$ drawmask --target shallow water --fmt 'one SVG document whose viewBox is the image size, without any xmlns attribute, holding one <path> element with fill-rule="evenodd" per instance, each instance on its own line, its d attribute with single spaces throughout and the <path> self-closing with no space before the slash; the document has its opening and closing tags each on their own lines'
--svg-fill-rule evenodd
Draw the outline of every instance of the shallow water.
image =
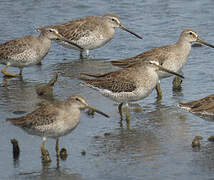
<svg viewBox="0 0 214 180">
<path fill-rule="evenodd" d="M 183 28 L 194 28 L 199 34 L 200 38 L 214 44 L 213 0 L 203 1 L 165 1 L 161 0 L 135 1 L 104 1 L 92 0 L 85 2 L 81 1 L 57 0 L 23 0 L 17 1 L 9 0 L 0 2 L 0 42 L 31 34 L 37 34 L 35 28 L 42 25 L 61 23 L 76 18 L 91 15 L 96 15 L 100 16 L 106 13 L 112 12 L 118 15 L 124 25 L 143 36 L 143 41 L 118 29 L 114 39 L 103 47 L 91 52 L 91 56 L 97 60 L 79 61 L 79 52 L 66 49 L 54 43 L 49 53 L 42 62 L 42 65 L 25 68 L 23 72 L 23 80 L 15 79 L 6 79 L 0 73 L 0 112 L 1 116 L 0 129 L 0 158 L 0 179 L 67 179 L 80 180 L 85 179 L 132 180 L 145 179 L 149 180 L 158 179 L 214 179 L 214 143 L 206 141 L 209 136 L 214 135 L 213 131 L 214 123 L 182 110 L 177 107 L 179 101 L 185 102 L 197 99 L 213 93 L 213 56 L 214 50 L 208 47 L 194 47 L 183 70 L 185 78 L 183 82 L 182 92 L 172 92 L 172 77 L 162 81 L 163 98 L 162 102 L 156 102 L 155 92 L 145 99 L 139 102 L 143 110 L 137 113 L 131 110 L 131 126 L 128 130 L 125 125 L 120 127 L 116 104 L 93 90 L 80 86 L 80 81 L 76 79 L 80 72 L 105 72 L 113 69 L 109 62 L 110 59 L 115 59 L 131 57 L 150 48 L 175 42 Z M 60 162 L 58 168 L 55 156 L 55 141 L 51 139 L 47 141 L 47 147 L 51 155 L 52 163 L 48 166 L 41 163 L 40 148 L 41 138 L 29 135 L 22 130 L 4 121 L 8 117 L 19 116 L 26 112 L 30 112 L 38 107 L 38 103 L 45 100 L 36 96 L 35 86 L 42 82 L 48 82 L 56 71 L 60 74 L 59 78 L 54 88 L 54 100 L 62 100 L 74 93 L 79 93 L 84 96 L 91 105 L 99 108 L 110 115 L 109 120 L 97 114 L 92 118 L 83 113 L 81 122 L 74 132 L 60 139 L 60 145 L 68 150 L 68 159 Z M 21 149 L 21 153 L 18 161 L 14 161 L 12 155 L 12 146 L 10 142 L 12 138 L 18 139 Z M 200 150 L 192 149 L 191 143 L 195 135 L 200 135 L 204 137 L 202 141 Z M 86 156 L 81 155 L 82 149 L 86 149 Z M 17 72 L 16 68 L 10 68 L 10 72 Z"/>
</svg>

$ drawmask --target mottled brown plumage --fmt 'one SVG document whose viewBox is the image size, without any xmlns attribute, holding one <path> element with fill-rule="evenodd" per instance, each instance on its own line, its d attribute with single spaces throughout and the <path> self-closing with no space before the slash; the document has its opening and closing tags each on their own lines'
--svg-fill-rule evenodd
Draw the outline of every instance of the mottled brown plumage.
<svg viewBox="0 0 214 180">
<path fill-rule="evenodd" d="M 40 27 L 40 29 L 49 27 L 52 28 L 57 29 L 58 32 L 65 38 L 73 42 L 81 47 L 86 51 L 86 55 L 89 56 L 89 50 L 95 49 L 100 47 L 107 43 L 108 42 L 113 38 L 115 32 L 114 28 L 120 28 L 134 35 L 139 38 L 141 38 L 140 36 L 121 25 L 119 19 L 116 15 L 112 14 L 107 14 L 101 17 L 95 16 L 90 16 L 77 19 L 61 24 L 46 26 Z M 73 49 L 80 50 L 80 56 L 82 57 L 82 50 L 71 45 L 63 41 L 58 41 L 58 44 L 59 43 L 65 47 Z"/>
<path fill-rule="evenodd" d="M 163 46 L 146 51 L 134 57 L 129 58 L 127 59 L 117 60 L 111 61 L 112 65 L 117 66 L 122 68 L 126 68 L 141 64 L 142 63 L 146 61 L 156 61 L 163 67 L 172 71 L 176 72 L 180 72 L 182 69 L 184 65 L 191 50 L 191 43 L 194 42 L 198 42 L 211 47 L 213 48 L 214 46 L 203 41 L 199 39 L 198 35 L 197 34 L 194 30 L 190 29 L 184 29 L 181 34 L 179 40 L 174 44 Z M 173 75 L 168 73 L 162 72 L 157 73 L 159 74 L 160 79 L 171 76 Z M 159 90 L 158 95 L 161 96 L 161 90 L 159 87 Z"/>
<path fill-rule="evenodd" d="M 185 109 L 190 112 L 204 115 L 214 115 L 214 94 L 212 94 L 208 96 L 201 99 L 185 103 L 179 103 L 179 106 L 184 109 Z"/>
<path fill-rule="evenodd" d="M 67 42 L 74 45 L 75 46 L 79 47 L 79 46 L 67 40 L 60 35 L 56 29 L 50 28 L 45 28 L 38 30 L 41 34 L 38 36 L 32 36 L 32 35 L 14 39 L 6 42 L 2 44 L 0 44 L 0 64 L 2 64 L 7 65 L 2 69 L 2 73 L 7 76 L 13 76 L 11 77 L 21 76 L 22 74 L 22 69 L 25 67 L 33 65 L 40 63 L 42 59 L 46 56 L 50 49 L 51 45 L 51 40 L 62 39 Z M 20 71 L 19 75 L 6 72 L 6 69 L 10 66 L 17 67 L 21 70 Z"/>
<path fill-rule="evenodd" d="M 111 61 L 112 65 L 117 66 L 122 68 L 126 68 L 131 67 L 137 64 L 139 64 L 145 61 L 149 61 L 154 60 L 158 61 L 160 65 L 163 65 L 164 61 L 168 59 L 168 57 L 176 55 L 175 54 L 173 51 L 173 47 L 175 46 L 164 46 L 162 47 L 154 48 L 150 50 L 144 52 L 136 56 L 130 58 L 119 60 L 117 60 Z"/>
<path fill-rule="evenodd" d="M 89 74 L 85 73 L 83 74 L 92 77 L 95 79 L 88 79 L 84 77 L 80 78 L 87 86 L 99 91 L 103 95 L 121 104 L 118 107 L 122 120 L 122 104 L 125 103 L 127 107 L 127 111 L 126 112 L 128 121 L 129 120 L 128 107 L 128 102 L 140 100 L 148 96 L 152 91 L 155 87 L 159 81 L 159 78 L 157 72 L 160 71 L 165 71 L 169 73 L 177 74 L 161 67 L 155 62 L 148 62 L 142 63 L 139 67 L 139 65 L 124 69 L 116 71 L 103 74 Z"/>
<path fill-rule="evenodd" d="M 135 90 L 136 88 L 135 76 L 132 76 L 135 74 L 134 71 L 133 71 L 129 69 L 124 69 L 126 70 L 121 70 L 109 73 L 101 74 L 99 74 L 99 77 L 97 74 L 90 76 L 96 77 L 98 78 L 94 79 L 84 79 L 82 78 L 86 83 L 96 87 L 100 89 L 107 89 L 115 93 L 126 92 L 131 92 Z M 89 76 L 91 75 L 86 73 L 84 74 Z"/>
<path fill-rule="evenodd" d="M 16 118 L 7 118 L 6 120 L 17 126 L 19 126 L 23 128 L 33 129 L 37 129 L 41 126 L 49 125 L 55 122 L 56 120 L 56 116 L 59 115 L 58 109 L 62 108 L 65 103 L 64 101 L 62 102 L 58 102 L 54 104 L 47 104 L 49 105 L 39 107 L 39 108 L 32 112 L 24 116 Z M 41 134 L 43 133 L 42 131 Z"/>
<path fill-rule="evenodd" d="M 20 127 L 27 131 L 28 133 L 33 135 L 42 136 L 43 138 L 43 142 L 41 148 L 41 149 L 44 154 L 44 146 L 46 139 L 46 137 L 55 138 L 56 138 L 58 144 L 58 138 L 65 135 L 69 133 L 76 128 L 80 121 L 81 115 L 81 114 L 80 110 L 83 109 L 88 108 L 107 117 L 109 116 L 106 114 L 88 105 L 83 97 L 79 95 L 72 95 L 72 96 L 68 98 L 64 101 L 61 101 L 51 104 L 44 105 L 40 107 L 34 111 L 21 117 L 13 118 L 7 118 L 6 121 L 8 121 L 15 125 Z"/>
</svg>

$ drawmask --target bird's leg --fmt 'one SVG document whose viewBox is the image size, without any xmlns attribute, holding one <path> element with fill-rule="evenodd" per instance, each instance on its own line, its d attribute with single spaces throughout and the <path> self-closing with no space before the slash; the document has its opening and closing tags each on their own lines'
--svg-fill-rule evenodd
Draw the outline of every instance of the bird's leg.
<svg viewBox="0 0 214 180">
<path fill-rule="evenodd" d="M 56 144 L 55 148 L 57 157 L 61 156 L 60 155 L 59 148 L 59 138 L 57 136 L 56 140 Z"/>
<path fill-rule="evenodd" d="M 130 118 L 128 106 L 128 103 L 125 104 L 126 113 L 126 117 L 127 127 L 131 126 L 130 125 Z"/>
<path fill-rule="evenodd" d="M 80 59 L 83 59 L 83 51 L 80 51 Z"/>
<path fill-rule="evenodd" d="M 41 146 L 41 149 L 42 161 L 45 163 L 51 162 L 51 158 L 50 158 L 48 150 L 45 149 L 45 145 L 46 139 L 44 136 L 43 138 Z"/>
<path fill-rule="evenodd" d="M 157 95 L 159 95 L 157 97 L 159 100 L 162 99 L 162 91 L 160 85 L 160 80 L 156 86 Z"/>
<path fill-rule="evenodd" d="M 45 146 L 46 138 L 44 136 L 42 141 L 41 148 L 41 152 L 42 156 L 45 155 L 46 151 Z"/>
<path fill-rule="evenodd" d="M 81 49 L 80 54 L 80 59 L 82 60 L 86 59 L 90 59 L 89 50 L 85 50 L 86 56 L 85 54 L 85 58 L 83 55 L 83 51 Z"/>
<path fill-rule="evenodd" d="M 86 54 L 86 58 L 89 58 L 89 50 L 85 50 Z"/>
<path fill-rule="evenodd" d="M 16 77 L 21 76 L 19 74 L 15 74 L 7 72 L 6 71 L 9 66 L 10 65 L 7 65 L 3 68 L 2 68 L 1 72 L 6 76 L 12 77 Z"/>
<path fill-rule="evenodd" d="M 176 76 L 173 80 L 173 90 L 177 91 L 176 90 L 178 91 L 181 90 L 182 86 L 181 88 L 182 80 L 182 79 Z"/>
<path fill-rule="evenodd" d="M 120 123 L 122 124 L 123 119 L 122 108 L 123 103 L 121 103 L 118 105 L 118 109 L 120 116 Z"/>
<path fill-rule="evenodd" d="M 23 76 L 22 75 L 23 68 L 20 68 L 19 76 Z"/>
</svg>

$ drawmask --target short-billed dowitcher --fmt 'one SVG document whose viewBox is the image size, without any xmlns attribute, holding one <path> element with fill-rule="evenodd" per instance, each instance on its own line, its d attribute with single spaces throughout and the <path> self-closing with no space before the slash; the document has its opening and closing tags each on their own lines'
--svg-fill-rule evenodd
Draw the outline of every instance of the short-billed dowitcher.
<svg viewBox="0 0 214 180">
<path fill-rule="evenodd" d="M 184 103 L 179 103 L 179 106 L 184 109 L 185 109 L 190 112 L 199 114 L 204 115 L 214 115 L 214 94 L 212 94 L 208 96 L 201 99 L 190 102 Z"/>
<path fill-rule="evenodd" d="M 67 99 L 65 101 L 61 101 L 51 104 L 44 105 L 40 107 L 34 111 L 28 114 L 21 117 L 15 118 L 7 118 L 6 121 L 8 121 L 15 125 L 19 126 L 25 130 L 30 134 L 39 136 L 43 137 L 41 148 L 42 155 L 45 151 L 45 144 L 46 138 L 56 138 L 56 151 L 58 156 L 59 154 L 58 138 L 65 135 L 69 133 L 76 128 L 80 121 L 81 115 L 80 110 L 88 108 L 96 112 L 105 116 L 106 117 L 110 117 L 102 112 L 88 105 L 83 97 L 75 94 L 71 96 Z"/>
<path fill-rule="evenodd" d="M 180 72 L 186 61 L 189 54 L 191 50 L 191 43 L 194 42 L 198 42 L 200 43 L 211 47 L 214 48 L 214 46 L 200 39 L 199 38 L 197 32 L 191 29 L 184 29 L 181 34 L 179 40 L 174 44 L 163 46 L 146 51 L 134 57 L 133 57 L 126 59 L 112 61 L 113 66 L 118 66 L 124 68 L 130 67 L 136 64 L 139 64 L 145 61 L 156 61 L 163 67 L 172 71 L 176 72 Z M 162 72 L 159 72 L 159 76 L 161 80 L 161 78 L 165 78 L 171 76 L 171 74 Z M 160 88 L 160 84 L 159 82 L 156 88 L 159 98 L 161 98 L 162 97 L 162 93 Z"/>
<path fill-rule="evenodd" d="M 104 45 L 108 42 L 113 38 L 115 32 L 115 28 L 120 28 L 132 34 L 141 39 L 143 38 L 132 31 L 128 29 L 121 24 L 119 19 L 117 15 L 111 14 L 105 14 L 105 15 L 101 17 L 95 16 L 90 16 L 77 19 L 61 24 L 46 26 L 40 27 L 40 29 L 48 27 L 50 27 L 58 30 L 58 31 L 64 38 L 69 40 L 83 48 L 83 50 L 78 48 L 62 40 L 61 40 L 57 42 L 67 48 L 79 50 L 80 51 L 80 55 L 81 59 L 83 56 L 82 54 L 84 49 L 85 52 L 86 50 L 86 55 L 88 58 L 89 54 L 89 50 L 95 49 L 100 47 Z"/>
<path fill-rule="evenodd" d="M 129 122 L 130 118 L 128 110 L 128 102 L 140 100 L 148 96 L 152 91 L 155 87 L 159 81 L 158 72 L 163 71 L 182 77 L 184 77 L 174 72 L 168 70 L 159 65 L 158 62 L 152 61 L 148 61 L 143 63 L 139 66 L 139 65 L 128 68 L 123 69 L 103 74 L 92 74 L 84 73 L 82 74 L 96 78 L 94 79 L 88 79 L 84 77 L 80 77 L 81 80 L 84 81 L 84 84 L 89 87 L 99 91 L 103 95 L 119 103 L 118 109 L 121 117 L 122 122 L 122 106 L 125 102 L 126 108 L 126 113 L 127 125 Z"/>
<path fill-rule="evenodd" d="M 15 77 L 23 75 L 22 74 L 22 69 L 25 67 L 37 64 L 46 56 L 51 46 L 51 40 L 62 39 L 77 47 L 82 48 L 77 45 L 67 40 L 59 34 L 57 30 L 53 28 L 45 28 L 41 29 L 38 29 L 41 35 L 37 36 L 32 36 L 32 35 L 14 39 L 6 42 L 2 44 L 0 44 L 0 64 L 4 64 L 6 65 L 1 71 L 4 75 L 9 76 Z M 6 71 L 6 70 L 9 66 L 18 67 L 20 70 L 19 74 L 14 74 L 7 72 Z"/>
</svg>

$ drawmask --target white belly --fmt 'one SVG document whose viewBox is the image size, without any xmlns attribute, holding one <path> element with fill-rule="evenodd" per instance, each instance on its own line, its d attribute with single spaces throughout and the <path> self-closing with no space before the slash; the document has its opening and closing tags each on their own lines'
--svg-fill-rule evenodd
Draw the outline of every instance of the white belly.
<svg viewBox="0 0 214 180">
<path fill-rule="evenodd" d="M 102 35 L 98 36 L 94 36 L 90 35 L 92 36 L 82 37 L 78 40 L 76 41 L 71 41 L 74 43 L 78 45 L 84 49 L 86 50 L 90 50 L 98 48 L 104 45 L 112 39 L 112 37 L 106 37 Z M 81 50 L 75 46 L 72 45 L 64 41 L 59 41 L 59 40 L 56 42 L 63 46 L 70 49 Z"/>
</svg>

